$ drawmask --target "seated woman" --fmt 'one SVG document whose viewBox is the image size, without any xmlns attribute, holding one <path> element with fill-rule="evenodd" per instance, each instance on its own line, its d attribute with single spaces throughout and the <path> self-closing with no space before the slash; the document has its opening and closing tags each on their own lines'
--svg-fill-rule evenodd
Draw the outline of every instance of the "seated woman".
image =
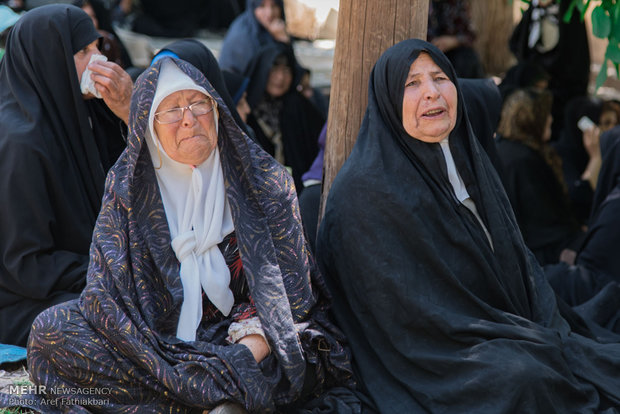
<svg viewBox="0 0 620 414">
<path fill-rule="evenodd" d="M 245 74 L 249 69 L 252 61 L 258 50 L 265 46 L 278 43 L 291 45 L 291 39 L 286 30 L 284 7 L 284 0 L 247 0 L 245 11 L 234 20 L 230 26 L 223 41 L 219 58 L 221 69 L 239 74 Z"/>
<path fill-rule="evenodd" d="M 406 40 L 385 51 L 371 73 L 367 111 L 352 152 L 332 184 L 317 241 L 317 256 L 333 296 L 333 313 L 349 340 L 360 386 L 369 396 L 374 409 L 382 413 L 447 412 L 451 413 L 598 412 L 620 404 L 620 345 L 609 331 L 608 343 L 601 343 L 574 333 L 558 311 L 554 295 L 540 267 L 523 242 L 501 182 L 472 132 L 456 76 L 447 58 L 434 46 L 422 40 Z"/>
<path fill-rule="evenodd" d="M 582 263 L 588 267 L 612 277 L 615 281 L 620 283 L 620 257 L 617 253 L 617 248 L 620 244 L 620 192 L 620 126 L 606 132 L 601 136 L 600 145 L 600 150 L 603 159 L 593 200 L 593 206 L 587 234 L 577 256 L 577 263 Z"/>
<path fill-rule="evenodd" d="M 153 412 L 209 410 L 226 401 L 237 403 L 252 412 L 292 411 L 331 387 L 340 386 L 330 399 L 344 398 L 351 376 L 348 358 L 339 342 L 343 338 L 326 317 L 327 305 L 323 281 L 305 244 L 294 189 L 281 166 L 240 131 L 218 93 L 196 68 L 186 62 L 167 57 L 156 62 L 138 78 L 132 99 L 129 145 L 108 175 L 102 207 L 94 233 L 87 285 L 79 299 L 51 308 L 36 318 L 29 342 L 29 369 L 34 383 L 48 388 L 107 388 L 111 392 L 93 398 L 105 401 L 105 407 L 87 406 L 87 410 Z"/>
<path fill-rule="evenodd" d="M 582 234 L 579 224 L 572 211 L 571 205 L 563 179 L 561 161 L 554 149 L 548 144 L 551 134 L 551 105 L 552 97 L 550 92 L 531 89 L 516 91 L 509 95 L 504 105 L 498 131 L 497 149 L 503 166 L 502 180 L 525 242 L 542 265 L 559 262 L 561 250 L 570 247 L 575 248 Z"/>
<path fill-rule="evenodd" d="M 24 14 L 10 32 L 5 55 L 0 66 L 0 197 L 0 287 L 0 342 L 25 346 L 32 322 L 41 311 L 52 305 L 78 297 L 84 286 L 92 232 L 100 207 L 106 173 L 126 146 L 124 135 L 128 119 L 132 83 L 128 74 L 114 62 L 89 62 L 92 56 L 100 54 L 96 45 L 100 36 L 87 14 L 75 6 L 56 4 L 36 8 Z M 80 83 L 89 77 L 102 99 L 95 99 L 91 92 L 81 92 Z"/>
<path fill-rule="evenodd" d="M 319 151 L 318 138 L 325 121 L 323 116 L 312 103 L 296 90 L 295 68 L 296 61 L 291 49 L 281 45 L 270 45 L 259 51 L 247 75 L 250 79 L 247 98 L 251 111 L 247 122 L 255 133 L 257 142 L 278 161 L 289 168 L 298 192 L 303 189 L 302 176 L 310 167 Z"/>
<path fill-rule="evenodd" d="M 617 253 L 620 245 L 620 186 L 620 126 L 602 134 L 600 144 L 603 161 L 595 193 L 592 213 L 589 226 L 583 242 L 572 255 L 567 257 L 566 263 L 545 267 L 545 273 L 558 296 L 584 316 L 611 330 L 620 333 L 620 257 Z"/>
<path fill-rule="evenodd" d="M 575 211 L 578 220 L 583 224 L 587 224 L 592 208 L 592 202 L 598 174 L 601 164 L 599 141 L 600 134 L 609 130 L 620 123 L 620 105 L 615 100 L 603 100 L 598 97 L 588 96 L 573 99 L 567 105 L 564 120 L 564 127 L 559 140 L 553 144 L 562 160 L 562 168 L 570 199 Z M 597 127 L 583 130 L 579 127 L 582 117 L 588 117 Z"/>
</svg>

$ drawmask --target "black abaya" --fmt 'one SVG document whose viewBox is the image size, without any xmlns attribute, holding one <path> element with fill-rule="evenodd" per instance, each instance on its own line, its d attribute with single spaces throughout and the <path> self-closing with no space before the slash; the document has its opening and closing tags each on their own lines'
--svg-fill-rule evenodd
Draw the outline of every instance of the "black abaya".
<svg viewBox="0 0 620 414">
<path fill-rule="evenodd" d="M 603 327 L 620 333 L 620 257 L 617 250 L 620 242 L 620 172 L 620 126 L 601 135 L 601 150 L 603 162 L 597 185 L 590 224 L 584 240 L 577 252 L 575 267 L 564 264 L 545 267 L 545 271 L 550 282 L 556 292 L 568 305 L 573 306 L 578 313 L 593 320 Z"/>
<path fill-rule="evenodd" d="M 577 263 L 582 264 L 613 277 L 616 282 L 620 284 L 620 256 L 617 249 L 620 245 L 620 127 L 616 127 L 604 133 L 601 138 L 601 152 L 603 160 L 594 197 L 588 233 L 577 258 Z"/>
<path fill-rule="evenodd" d="M 540 153 L 519 141 L 502 138 L 497 141 L 497 148 L 503 167 L 502 178 L 506 192 L 510 201 L 526 245 L 531 249 L 541 265 L 557 263 L 563 249 L 571 247 L 574 249 L 576 241 L 582 234 L 578 223 L 573 214 L 570 202 L 561 184 L 551 168 Z"/>
<path fill-rule="evenodd" d="M 301 176 L 309 169 L 319 151 L 318 138 L 325 121 L 323 116 L 312 103 L 296 90 L 298 80 L 294 77 L 288 90 L 283 96 L 271 100 L 274 104 L 278 104 L 272 101 L 280 101 L 281 109 L 278 115 L 285 165 L 291 168 L 292 175 L 298 192 L 303 188 Z M 262 148 L 274 156 L 275 151 L 274 145 L 262 129 L 257 120 L 255 110 L 260 101 L 267 98 L 266 87 L 270 71 L 276 59 L 282 55 L 286 56 L 289 66 L 294 74 L 297 64 L 291 47 L 280 44 L 273 44 L 260 50 L 252 64 L 251 69 L 246 75 L 250 78 L 250 82 L 247 93 L 247 100 L 252 110 L 248 120 L 248 124 L 256 134 L 256 140 Z"/>
<path fill-rule="evenodd" d="M 410 65 L 425 50 L 459 88 L 453 69 L 445 56 L 431 44 L 420 40 L 406 40 L 387 50 L 375 65 L 370 78 L 368 106 L 354 149 L 332 184 L 317 242 L 317 256 L 333 294 L 333 312 L 349 340 L 360 382 L 381 413 L 429 413 L 597 412 L 620 403 L 620 343 L 599 343 L 572 332 L 569 323 L 560 316 L 553 292 L 532 254 L 526 248 L 500 180 L 471 131 L 460 92 L 456 125 L 448 139 L 456 166 L 488 232 L 492 245 L 479 221 L 468 208 L 457 201 L 449 180 L 440 145 L 426 143 L 410 137 L 404 130 L 401 117 L 404 88 Z"/>
<path fill-rule="evenodd" d="M 88 15 L 77 7 L 68 5 L 48 5 L 27 12 L 14 27 L 7 41 L 6 54 L 0 63 L 0 194 L 2 201 L 0 210 L 0 342 L 24 345 L 33 320 L 39 312 L 52 305 L 78 296 L 84 284 L 92 231 L 100 206 L 106 172 L 119 155 L 122 148 L 122 123 L 110 113 L 102 102 L 84 100 L 81 94 L 73 55 L 99 37 Z"/>
<path fill-rule="evenodd" d="M 601 113 L 602 99 L 594 97 L 580 97 L 572 100 L 566 104 L 563 130 L 558 140 L 553 145 L 562 159 L 562 169 L 570 200 L 576 215 L 581 224 L 587 224 L 592 207 L 593 190 L 589 181 L 581 178 L 589 161 L 589 156 L 583 144 L 583 132 L 578 128 L 577 123 L 582 116 L 586 116 L 597 123 Z"/>
</svg>

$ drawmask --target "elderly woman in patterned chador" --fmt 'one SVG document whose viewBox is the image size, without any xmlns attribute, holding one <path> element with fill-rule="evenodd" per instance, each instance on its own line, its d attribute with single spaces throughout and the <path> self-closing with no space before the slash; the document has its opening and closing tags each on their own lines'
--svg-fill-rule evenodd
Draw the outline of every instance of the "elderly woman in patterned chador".
<svg viewBox="0 0 620 414">
<path fill-rule="evenodd" d="M 94 396 L 107 399 L 104 407 L 93 405 L 85 408 L 107 412 L 199 412 L 212 409 L 228 401 L 253 412 L 317 412 L 315 407 L 337 406 L 331 412 L 356 412 L 359 408 L 348 388 L 352 385 L 348 358 L 340 343 L 341 335 L 326 318 L 326 291 L 303 236 L 294 187 L 286 170 L 241 132 L 217 92 L 196 68 L 181 60 L 164 57 L 138 78 L 132 101 L 128 147 L 108 175 L 102 209 L 93 236 L 87 285 L 80 299 L 51 308 L 36 319 L 29 342 L 29 368 L 35 383 L 49 388 L 110 388 L 111 395 Z"/>
</svg>

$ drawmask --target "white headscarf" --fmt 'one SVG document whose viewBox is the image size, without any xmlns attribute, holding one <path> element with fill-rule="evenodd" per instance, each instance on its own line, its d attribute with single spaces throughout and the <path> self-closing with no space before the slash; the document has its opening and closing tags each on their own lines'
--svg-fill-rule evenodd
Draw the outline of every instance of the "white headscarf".
<svg viewBox="0 0 620 414">
<path fill-rule="evenodd" d="M 156 91 L 149 116 L 147 144 L 156 170 L 156 174 L 171 235 L 173 249 L 180 263 L 180 276 L 182 283 L 184 296 L 176 336 L 183 341 L 193 341 L 196 337 L 196 331 L 202 318 L 202 289 L 210 300 L 225 316 L 229 314 L 234 303 L 234 297 L 229 287 L 230 281 L 230 272 L 218 245 L 234 228 L 225 188 L 223 174 L 217 145 L 208 158 L 201 164 L 195 167 L 188 164 L 180 163 L 170 158 L 161 145 L 154 130 L 154 114 L 162 100 L 173 93 L 182 90 L 197 90 L 209 96 L 205 89 L 197 85 L 170 60 L 162 64 Z M 213 114 L 217 131 L 217 111 L 213 110 Z"/>
</svg>

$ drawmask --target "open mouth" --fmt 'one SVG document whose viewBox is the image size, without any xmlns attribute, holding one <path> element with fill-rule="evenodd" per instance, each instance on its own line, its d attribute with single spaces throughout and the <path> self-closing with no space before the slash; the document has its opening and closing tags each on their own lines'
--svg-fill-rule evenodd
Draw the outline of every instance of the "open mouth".
<svg viewBox="0 0 620 414">
<path fill-rule="evenodd" d="M 439 116 L 445 113 L 445 110 L 443 109 L 433 109 L 423 113 L 424 118 L 425 117 L 429 117 L 430 118 Z"/>
</svg>

